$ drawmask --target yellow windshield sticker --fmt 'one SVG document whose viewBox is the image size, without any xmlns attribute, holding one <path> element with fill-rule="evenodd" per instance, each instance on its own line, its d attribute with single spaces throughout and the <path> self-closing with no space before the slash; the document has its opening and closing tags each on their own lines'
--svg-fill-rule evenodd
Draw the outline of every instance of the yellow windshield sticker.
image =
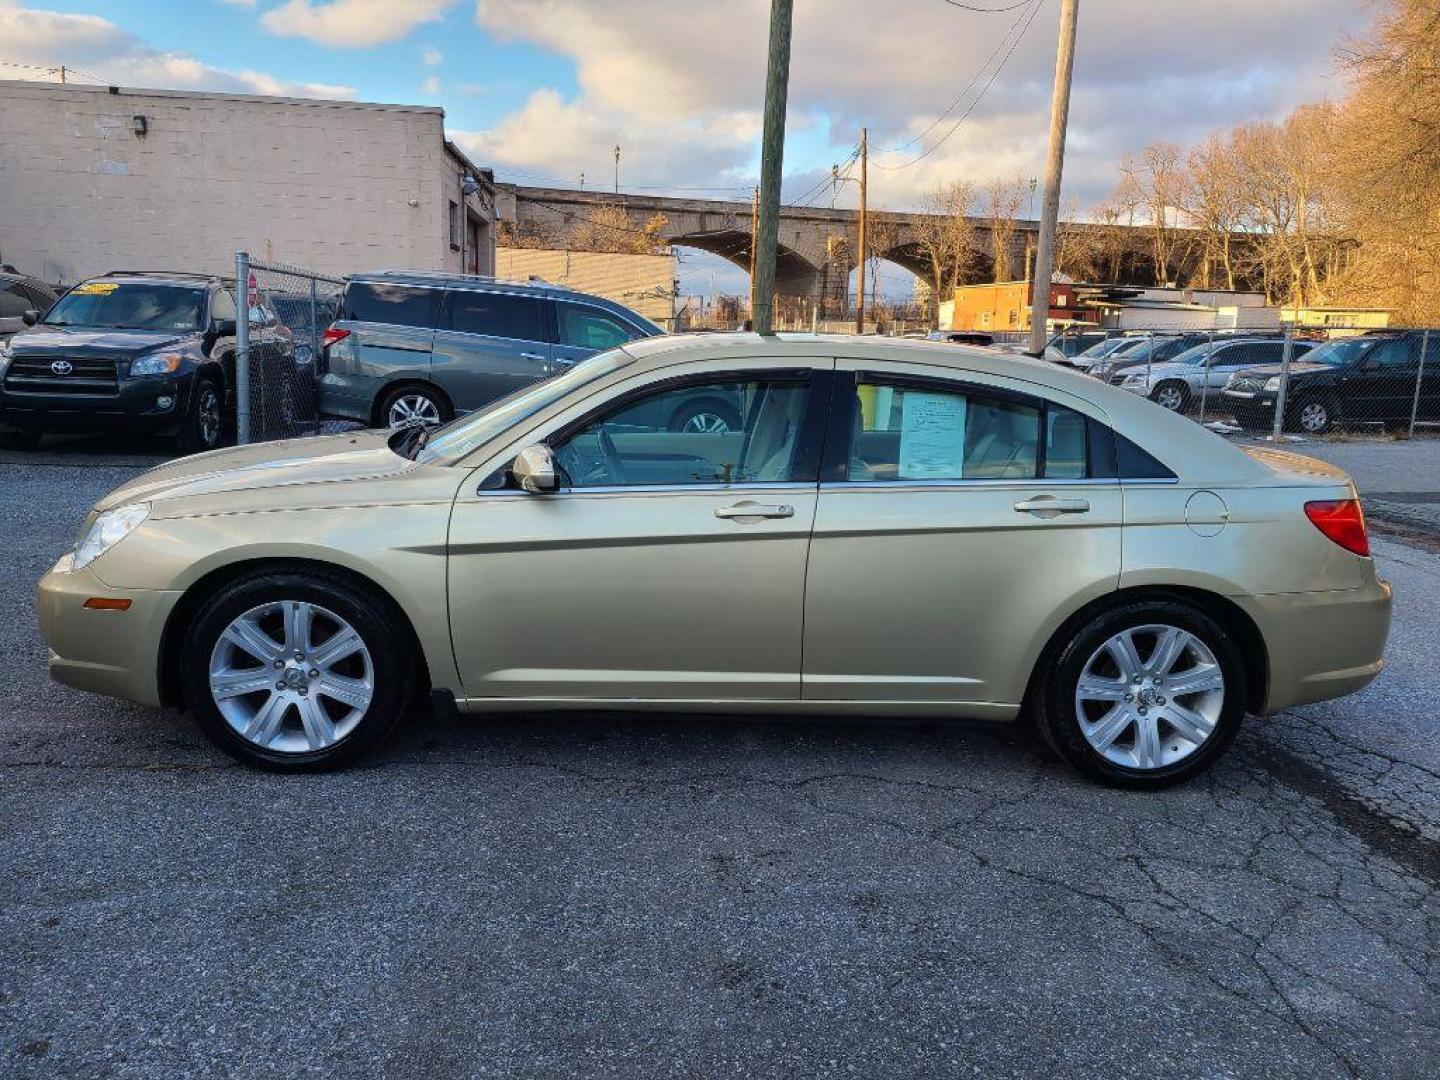
<svg viewBox="0 0 1440 1080">
<path fill-rule="evenodd" d="M 119 283 L 113 282 L 92 282 L 82 284 L 76 287 L 73 292 L 80 295 L 109 295 L 117 289 Z"/>
</svg>

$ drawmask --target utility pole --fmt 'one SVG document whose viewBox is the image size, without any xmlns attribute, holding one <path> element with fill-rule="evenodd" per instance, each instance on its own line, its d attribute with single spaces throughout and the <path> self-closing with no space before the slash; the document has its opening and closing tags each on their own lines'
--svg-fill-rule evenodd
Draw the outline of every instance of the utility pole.
<svg viewBox="0 0 1440 1080">
<path fill-rule="evenodd" d="M 615 165 L 614 182 L 614 190 L 617 195 L 619 191 L 618 182 L 618 173 L 621 154 L 621 147 L 617 144 L 614 148 L 614 161 Z"/>
<path fill-rule="evenodd" d="M 860 183 L 858 237 L 858 260 L 856 334 L 864 334 L 865 296 L 865 279 L 867 251 L 867 196 L 868 130 L 862 127 L 860 146 Z"/>
<path fill-rule="evenodd" d="M 750 271 L 750 288 L 749 309 L 751 318 L 753 321 L 756 295 L 755 283 L 756 265 L 756 246 L 758 230 L 758 217 L 759 189 L 758 184 L 754 189 L 752 200 L 752 209 L 749 253 Z"/>
<path fill-rule="evenodd" d="M 1073 58 L 1079 0 L 1062 0 L 1052 103 L 1047 164 L 1038 249 L 1034 273 L 1031 279 L 1032 309 L 1028 353 L 1038 357 L 1043 353 L 1047 339 L 1046 328 L 1054 255 L 1073 64 Z"/>
<path fill-rule="evenodd" d="M 760 188 L 757 211 L 756 268 L 754 283 L 753 327 L 759 334 L 772 333 L 772 325 L 786 110 L 793 7 L 793 0 L 772 0 L 764 110 Z"/>
<path fill-rule="evenodd" d="M 582 170 L 579 174 L 579 189 L 583 191 L 585 184 L 585 174 Z"/>
</svg>

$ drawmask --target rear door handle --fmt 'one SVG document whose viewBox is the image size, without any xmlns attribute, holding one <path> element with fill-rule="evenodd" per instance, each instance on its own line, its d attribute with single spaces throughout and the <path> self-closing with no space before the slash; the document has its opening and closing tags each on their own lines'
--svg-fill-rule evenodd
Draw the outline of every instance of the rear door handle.
<svg viewBox="0 0 1440 1080">
<path fill-rule="evenodd" d="M 542 354 L 538 354 L 529 352 L 521 352 L 520 355 L 523 359 L 538 361 L 542 361 L 546 358 Z"/>
<path fill-rule="evenodd" d="M 1090 509 L 1090 504 L 1086 499 L 1060 498 L 1049 496 L 1040 496 L 1035 498 L 1016 502 L 1013 507 L 1017 512 L 1034 514 L 1043 518 L 1062 514 L 1087 513 Z"/>
<path fill-rule="evenodd" d="M 562 367 L 568 368 L 573 366 L 578 362 L 575 358 L 565 357 L 554 357 L 553 362 Z"/>
<path fill-rule="evenodd" d="M 794 506 L 787 504 L 763 504 L 744 502 L 727 507 L 716 508 L 714 513 L 717 518 L 730 519 L 789 518 L 794 516 Z"/>
</svg>

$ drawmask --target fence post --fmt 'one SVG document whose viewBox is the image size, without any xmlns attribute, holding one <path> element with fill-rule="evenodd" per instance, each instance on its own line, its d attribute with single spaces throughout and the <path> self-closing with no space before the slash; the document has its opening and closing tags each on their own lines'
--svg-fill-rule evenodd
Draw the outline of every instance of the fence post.
<svg viewBox="0 0 1440 1080">
<path fill-rule="evenodd" d="M 236 251 L 236 280 L 237 302 L 235 372 L 237 423 L 237 442 L 242 445 L 249 444 L 251 435 L 250 414 L 250 355 L 248 335 L 249 307 L 249 257 L 246 251 Z"/>
<path fill-rule="evenodd" d="M 1277 443 L 1281 442 L 1283 429 L 1291 361 L 1292 360 L 1295 328 L 1299 313 L 1297 304 L 1296 313 L 1297 319 L 1287 324 L 1285 333 L 1281 364 L 1280 385 L 1276 403 L 1276 411 L 1273 425 L 1272 440 Z"/>
<path fill-rule="evenodd" d="M 1146 397 L 1150 397 L 1154 392 L 1154 388 L 1152 384 L 1152 377 L 1154 342 L 1154 330 L 1148 331 L 1148 339 L 1146 347 Z"/>
<path fill-rule="evenodd" d="M 319 434 L 320 424 L 317 406 L 314 400 L 316 393 L 313 387 L 318 373 L 320 340 L 321 334 L 318 323 L 317 280 L 313 275 L 309 280 L 311 359 L 310 363 L 311 393 L 311 411 L 313 418 L 313 432 Z"/>
<path fill-rule="evenodd" d="M 1207 363 L 1204 367 L 1205 373 L 1202 379 L 1202 397 L 1199 417 L 1199 421 L 1203 426 L 1206 417 L 1208 398 L 1209 370 L 1208 362 L 1214 351 L 1215 331 L 1213 325 L 1209 332 L 1205 355 Z"/>
<path fill-rule="evenodd" d="M 1430 330 L 1426 329 L 1422 335 L 1416 381 L 1409 424 L 1409 436 L 1413 438 L 1418 414 L 1418 407 L 1420 398 Z"/>
</svg>

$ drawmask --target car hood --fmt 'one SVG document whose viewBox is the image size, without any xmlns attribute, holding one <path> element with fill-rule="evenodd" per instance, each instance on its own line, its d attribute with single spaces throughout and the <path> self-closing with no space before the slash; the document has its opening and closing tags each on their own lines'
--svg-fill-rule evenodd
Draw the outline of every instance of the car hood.
<svg viewBox="0 0 1440 1080">
<path fill-rule="evenodd" d="M 115 490 L 95 505 L 98 512 L 131 502 L 150 502 L 157 517 L 183 514 L 185 499 L 262 489 L 370 480 L 405 473 L 417 467 L 415 463 L 389 450 L 390 431 L 376 430 L 280 441 L 225 449 L 188 457 L 153 469 Z"/>
<path fill-rule="evenodd" d="M 90 353 L 108 356 L 119 354 L 136 355 L 180 342 L 190 335 L 173 331 L 160 331 L 46 326 L 40 325 L 20 332 L 10 339 L 10 346 L 15 357 L 54 355 L 74 356 Z"/>
<path fill-rule="evenodd" d="M 1235 374 L 1237 378 L 1250 378 L 1267 379 L 1281 374 L 1283 369 L 1281 364 L 1271 364 L 1243 369 Z M 1336 371 L 1333 365 L 1292 360 L 1290 367 L 1290 376 Z"/>
</svg>

